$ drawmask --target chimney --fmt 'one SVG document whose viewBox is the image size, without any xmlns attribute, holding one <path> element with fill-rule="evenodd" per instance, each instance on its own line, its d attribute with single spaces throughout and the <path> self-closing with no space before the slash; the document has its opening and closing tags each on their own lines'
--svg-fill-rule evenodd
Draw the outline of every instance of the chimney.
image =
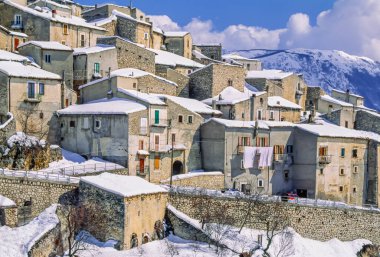
<svg viewBox="0 0 380 257">
<path fill-rule="evenodd" d="M 212 109 L 216 110 L 216 101 L 214 98 L 212 101 Z"/>
<path fill-rule="evenodd" d="M 56 10 L 52 10 L 52 17 L 55 18 L 57 13 L 57 11 Z"/>
<path fill-rule="evenodd" d="M 350 96 L 350 91 L 348 88 L 346 91 L 346 102 L 349 102 Z"/>
<path fill-rule="evenodd" d="M 98 7 L 97 3 L 96 5 L 95 3 L 95 9 L 99 8 Z"/>
<path fill-rule="evenodd" d="M 254 119 L 254 107 L 255 95 L 251 95 L 250 100 L 250 120 L 253 121 Z"/>
</svg>

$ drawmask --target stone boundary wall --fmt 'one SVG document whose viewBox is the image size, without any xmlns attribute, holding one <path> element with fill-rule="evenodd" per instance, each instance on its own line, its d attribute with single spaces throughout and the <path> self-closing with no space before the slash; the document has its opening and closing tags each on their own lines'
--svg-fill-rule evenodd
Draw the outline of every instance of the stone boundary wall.
<svg viewBox="0 0 380 257">
<path fill-rule="evenodd" d="M 288 203 L 281 203 L 267 202 L 261 204 L 266 204 L 273 205 L 273 210 L 290 217 L 290 226 L 304 237 L 322 241 L 337 238 L 343 241 L 349 241 L 361 238 L 369 240 L 376 244 L 380 244 L 380 212 L 356 209 L 342 209 L 323 207 L 304 206 Z M 199 211 L 195 206 L 206 206 L 212 212 L 217 213 L 217 209 L 223 208 L 227 213 L 227 215 L 233 216 L 235 221 L 243 221 L 249 208 L 247 200 L 222 197 L 213 197 L 202 195 L 192 195 L 176 193 L 170 195 L 169 202 L 173 207 L 195 219 L 200 220 Z M 264 229 L 264 224 L 260 224 L 256 219 L 255 212 L 255 208 L 260 208 L 260 204 L 252 210 L 245 226 L 256 229 Z M 275 208 L 275 204 L 281 206 Z"/>
<path fill-rule="evenodd" d="M 176 186 L 187 187 L 194 187 L 215 190 L 220 190 L 224 188 L 225 188 L 224 178 L 224 174 L 223 173 L 217 174 L 207 174 L 207 172 L 204 173 L 206 174 L 199 174 L 192 176 L 185 176 L 190 174 L 178 175 L 173 177 L 172 185 Z M 163 181 L 161 181 L 161 184 L 169 184 L 171 180 L 167 179 Z"/>
<path fill-rule="evenodd" d="M 14 201 L 18 207 L 23 206 L 25 202 L 32 200 L 31 207 L 32 212 L 30 216 L 34 217 L 38 216 L 41 212 L 53 204 L 71 199 L 76 196 L 76 192 L 79 184 L 68 184 L 51 181 L 47 181 L 32 179 L 13 177 L 0 176 L 0 194 Z"/>
<path fill-rule="evenodd" d="M 72 177 L 77 177 L 94 176 L 99 175 L 106 172 L 109 173 L 120 175 L 129 175 L 128 169 L 126 168 L 124 169 L 108 170 L 101 171 L 97 172 L 89 173 L 80 174 L 72 175 Z"/>
<path fill-rule="evenodd" d="M 47 232 L 38 240 L 35 243 L 28 252 L 28 257 L 45 257 L 50 256 L 50 254 L 54 253 L 56 254 L 63 253 L 61 237 L 61 225 L 59 222 L 54 228 Z"/>
</svg>

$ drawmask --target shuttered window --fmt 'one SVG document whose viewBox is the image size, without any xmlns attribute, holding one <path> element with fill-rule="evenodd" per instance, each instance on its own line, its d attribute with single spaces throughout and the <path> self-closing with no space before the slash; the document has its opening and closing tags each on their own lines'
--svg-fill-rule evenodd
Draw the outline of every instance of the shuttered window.
<svg viewBox="0 0 380 257">
<path fill-rule="evenodd" d="M 159 170 L 160 168 L 160 156 L 155 156 L 154 163 L 154 168 L 155 170 Z"/>
</svg>

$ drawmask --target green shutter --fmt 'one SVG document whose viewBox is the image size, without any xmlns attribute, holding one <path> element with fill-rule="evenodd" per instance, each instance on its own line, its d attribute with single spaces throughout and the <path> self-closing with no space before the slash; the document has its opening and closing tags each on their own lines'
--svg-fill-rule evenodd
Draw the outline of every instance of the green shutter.
<svg viewBox="0 0 380 257">
<path fill-rule="evenodd" d="M 155 110 L 155 124 L 159 124 L 159 110 Z"/>
</svg>

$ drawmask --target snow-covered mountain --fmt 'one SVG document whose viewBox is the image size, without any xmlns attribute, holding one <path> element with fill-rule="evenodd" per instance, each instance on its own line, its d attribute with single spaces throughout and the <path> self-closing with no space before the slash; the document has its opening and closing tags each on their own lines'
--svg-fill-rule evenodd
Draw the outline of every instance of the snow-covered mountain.
<svg viewBox="0 0 380 257">
<path fill-rule="evenodd" d="M 366 106 L 380 110 L 380 63 L 365 57 L 353 56 L 341 51 L 329 50 L 315 50 L 303 49 L 281 50 L 261 50 L 247 50 L 233 51 L 243 56 L 260 59 L 263 63 L 264 69 L 280 69 L 286 71 L 290 71 L 303 74 L 308 85 L 320 86 L 329 93 L 331 89 L 336 89 L 345 90 L 350 89 L 351 92 L 360 94 L 366 98 L 365 104 Z"/>
</svg>

